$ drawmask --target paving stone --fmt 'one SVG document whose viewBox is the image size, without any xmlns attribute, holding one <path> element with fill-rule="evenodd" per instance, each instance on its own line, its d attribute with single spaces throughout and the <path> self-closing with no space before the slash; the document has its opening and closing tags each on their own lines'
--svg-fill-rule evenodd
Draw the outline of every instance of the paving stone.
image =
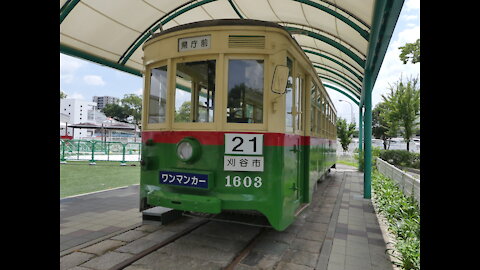
<svg viewBox="0 0 480 270">
<path fill-rule="evenodd" d="M 279 262 L 281 258 L 282 257 L 270 254 L 266 254 L 260 251 L 252 251 L 239 263 L 241 264 L 249 267 L 252 269 L 273 269 L 277 262 Z"/>
<path fill-rule="evenodd" d="M 311 267 L 315 267 L 317 260 L 319 256 L 319 253 L 314 253 L 298 250 L 287 250 L 283 256 L 282 257 L 282 261 L 295 263 L 296 264 L 305 265 Z"/>
<path fill-rule="evenodd" d="M 327 231 L 318 231 L 306 230 L 302 230 L 304 231 L 300 231 L 297 235 L 297 238 L 301 238 L 309 240 L 321 241 L 325 238 L 326 232 Z"/>
<path fill-rule="evenodd" d="M 174 242 L 160 249 L 159 251 L 172 255 L 179 255 L 196 259 L 204 260 L 218 264 L 223 265 L 227 264 L 237 255 L 236 252 L 228 252 L 219 249 L 206 246 L 199 246 L 192 243 L 188 244 L 184 243 L 180 243 Z"/>
<path fill-rule="evenodd" d="M 304 226 L 303 224 L 303 229 L 308 230 L 316 231 L 321 232 L 326 232 L 328 228 L 328 224 L 322 223 L 309 222 L 305 222 Z"/>
<path fill-rule="evenodd" d="M 150 240 L 144 238 L 140 238 L 121 247 L 115 250 L 118 252 L 126 253 L 137 254 L 157 244 L 158 242 Z"/>
<path fill-rule="evenodd" d="M 96 255 L 80 252 L 74 252 L 60 258 L 60 269 L 68 269 L 81 264 L 89 260 L 95 256 Z"/>
<path fill-rule="evenodd" d="M 135 262 L 130 266 L 132 268 L 125 268 L 125 270 L 161 270 L 165 269 L 184 270 L 211 270 L 222 269 L 224 265 L 209 261 L 208 259 L 195 258 L 179 255 L 177 255 L 181 253 L 174 254 L 166 253 L 159 250 L 146 256 Z"/>
<path fill-rule="evenodd" d="M 205 225 L 200 227 L 192 232 L 192 234 L 197 234 L 204 235 L 232 240 L 239 240 L 241 241 L 247 239 L 252 239 L 260 230 L 260 228 L 241 224 L 230 223 L 220 222 L 210 222 Z"/>
<path fill-rule="evenodd" d="M 344 270 L 344 264 L 333 262 L 329 262 L 327 268 L 327 270 Z"/>
<path fill-rule="evenodd" d="M 276 268 L 276 270 L 313 270 L 314 268 L 303 265 L 296 264 L 294 263 L 284 262 L 280 262 Z"/>
<path fill-rule="evenodd" d="M 121 234 L 111 238 L 113 240 L 117 240 L 125 242 L 131 242 L 140 238 L 146 235 L 147 233 L 148 232 L 137 230 L 130 230 Z"/>
<path fill-rule="evenodd" d="M 125 244 L 125 242 L 114 240 L 106 239 L 108 240 L 105 240 L 95 244 L 82 249 L 80 251 L 93 254 L 100 256 L 108 251 L 113 250 Z"/>
<path fill-rule="evenodd" d="M 361 258 L 347 255 L 346 257 L 345 255 L 345 267 L 346 269 L 349 268 L 357 270 L 366 270 L 371 269 L 370 257 L 368 256 Z"/>
<path fill-rule="evenodd" d="M 295 234 L 284 231 L 281 232 L 272 230 L 271 231 L 267 231 L 263 236 L 262 234 L 262 238 L 267 238 L 265 239 L 273 240 L 281 242 L 288 244 L 292 243 L 295 238 Z"/>
<path fill-rule="evenodd" d="M 266 254 L 269 254 L 277 256 L 281 256 L 285 250 L 289 249 L 289 245 L 285 243 L 274 240 L 266 239 L 262 239 L 253 247 L 252 251 L 259 251 Z"/>
<path fill-rule="evenodd" d="M 161 228 L 163 226 L 159 223 L 146 223 L 134 229 L 137 230 L 147 232 L 153 232 Z"/>
<path fill-rule="evenodd" d="M 322 242 L 316 241 L 314 241 L 298 238 L 296 239 L 295 239 L 290 247 L 292 249 L 294 249 L 306 251 L 314 253 L 319 253 L 320 251 L 320 247 L 322 246 Z"/>
<path fill-rule="evenodd" d="M 94 258 L 87 262 L 81 265 L 80 266 L 97 270 L 107 270 L 116 265 L 124 261 L 133 256 L 133 255 L 125 253 L 121 253 L 111 251 L 101 256 Z"/>
<path fill-rule="evenodd" d="M 165 229 L 161 229 L 147 235 L 140 239 L 144 239 L 153 241 L 159 243 L 166 240 L 167 239 L 176 234 L 176 232 L 164 230 Z"/>
<path fill-rule="evenodd" d="M 208 246 L 214 248 L 221 247 L 222 250 L 229 251 L 235 251 L 240 250 L 249 243 L 245 241 L 235 241 L 219 238 L 194 234 L 189 234 L 175 241 L 178 243 L 187 245 L 190 243 L 194 243 L 200 246 Z"/>
</svg>

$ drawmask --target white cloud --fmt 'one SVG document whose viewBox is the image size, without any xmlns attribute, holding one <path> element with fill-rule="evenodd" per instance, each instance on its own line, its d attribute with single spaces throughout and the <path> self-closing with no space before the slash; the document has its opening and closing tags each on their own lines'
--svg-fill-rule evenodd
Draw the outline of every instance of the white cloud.
<svg viewBox="0 0 480 270">
<path fill-rule="evenodd" d="M 415 9 L 420 9 L 420 0 L 407 0 L 404 4 L 404 5 L 406 9 L 406 11 L 417 10 Z"/>
<path fill-rule="evenodd" d="M 60 80 L 61 80 L 66 83 L 70 83 L 74 80 L 75 76 L 72 74 L 60 74 Z"/>
<path fill-rule="evenodd" d="M 407 21 L 418 19 L 417 18 L 419 17 L 416 15 L 408 15 L 403 18 Z"/>
<path fill-rule="evenodd" d="M 63 54 L 60 54 L 60 80 L 61 80 L 66 83 L 72 83 L 75 77 L 75 74 L 79 68 L 81 68 L 83 65 L 81 61 L 73 57 L 68 56 Z"/>
<path fill-rule="evenodd" d="M 106 84 L 102 77 L 97 75 L 87 75 L 83 77 L 84 82 L 89 85 L 100 86 L 102 86 Z"/>
</svg>

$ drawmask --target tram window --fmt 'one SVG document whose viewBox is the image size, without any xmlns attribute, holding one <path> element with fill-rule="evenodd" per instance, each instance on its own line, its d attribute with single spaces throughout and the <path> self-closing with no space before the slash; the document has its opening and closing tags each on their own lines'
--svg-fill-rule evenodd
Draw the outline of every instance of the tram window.
<svg viewBox="0 0 480 270">
<path fill-rule="evenodd" d="M 286 120 L 285 124 L 287 133 L 288 132 L 293 132 L 293 119 L 292 115 L 293 105 L 293 76 L 292 78 L 293 61 L 289 58 L 287 56 L 287 66 L 289 69 L 288 79 L 287 83 L 286 92 L 286 115 L 285 113 Z"/>
<path fill-rule="evenodd" d="M 181 63 L 176 64 L 176 80 L 175 103 L 175 122 L 214 122 L 214 108 L 215 86 L 215 60 L 207 60 L 209 61 L 204 61 Z"/>
<path fill-rule="evenodd" d="M 148 123 L 164 123 L 166 119 L 166 110 L 167 88 L 167 66 L 162 66 L 151 70 L 150 82 L 149 101 Z"/>
<path fill-rule="evenodd" d="M 263 123 L 263 99 L 264 77 L 264 60 L 229 60 L 228 89 L 227 118 L 227 122 L 232 123 Z"/>
</svg>

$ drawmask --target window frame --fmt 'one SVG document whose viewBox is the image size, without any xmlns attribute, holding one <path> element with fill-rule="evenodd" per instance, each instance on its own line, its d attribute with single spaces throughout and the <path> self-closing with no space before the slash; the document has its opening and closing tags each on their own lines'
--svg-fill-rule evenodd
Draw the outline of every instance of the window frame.
<svg viewBox="0 0 480 270">
<path fill-rule="evenodd" d="M 268 55 L 258 54 L 224 54 L 223 67 L 224 74 L 223 75 L 223 89 L 226 89 L 222 93 L 222 106 L 221 110 L 222 114 L 222 130 L 228 131 L 235 130 L 266 130 L 267 128 L 268 117 L 267 112 L 269 109 L 269 105 L 268 103 L 270 91 L 268 91 L 270 86 L 270 76 L 269 59 Z M 262 123 L 233 123 L 227 122 L 228 87 L 229 63 L 230 60 L 263 60 L 263 73 L 264 82 L 263 89 L 263 102 Z"/>
<path fill-rule="evenodd" d="M 170 75 L 171 77 L 170 59 L 165 60 L 153 63 L 146 66 L 145 74 L 143 100 L 142 124 L 145 130 L 157 130 L 168 129 L 170 126 L 170 105 L 171 101 L 170 92 Z M 167 120 L 163 123 L 150 123 L 148 122 L 150 107 L 150 102 L 151 70 L 163 66 L 167 66 L 167 97 L 165 119 Z"/>
<path fill-rule="evenodd" d="M 219 94 L 221 91 L 216 92 L 219 88 L 220 72 L 219 68 L 220 60 L 219 54 L 207 54 L 209 55 L 187 56 L 179 57 L 171 59 L 171 81 L 175 83 L 169 87 L 169 91 L 171 91 L 171 105 L 170 109 L 171 113 L 170 119 L 171 123 L 171 130 L 213 130 L 217 128 L 216 124 L 219 120 L 217 111 L 220 104 L 219 99 L 221 94 Z M 213 114 L 214 120 L 213 122 L 175 122 L 174 118 L 176 91 L 176 81 L 177 64 L 180 63 L 196 62 L 201 61 L 209 61 L 214 59 L 215 63 L 215 91 L 214 106 L 214 110 Z"/>
</svg>

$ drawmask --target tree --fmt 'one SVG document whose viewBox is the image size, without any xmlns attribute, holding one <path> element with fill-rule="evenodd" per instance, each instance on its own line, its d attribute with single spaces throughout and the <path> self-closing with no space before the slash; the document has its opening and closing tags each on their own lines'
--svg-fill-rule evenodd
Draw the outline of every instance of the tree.
<svg viewBox="0 0 480 270">
<path fill-rule="evenodd" d="M 180 107 L 178 112 L 175 112 L 175 122 L 190 122 L 191 106 L 191 101 L 185 101 Z"/>
<path fill-rule="evenodd" d="M 342 118 L 338 117 L 340 118 L 337 118 L 337 136 L 340 140 L 340 141 L 343 151 L 348 151 L 348 146 L 351 142 L 352 140 L 352 136 L 355 130 L 356 125 L 353 123 L 347 124 L 346 120 Z"/>
<path fill-rule="evenodd" d="M 120 104 L 108 104 L 104 107 L 102 111 L 107 117 L 111 117 L 116 120 L 121 122 L 130 123 L 137 125 L 139 124 L 141 120 L 142 102 L 142 98 L 134 94 L 126 94 L 123 99 L 122 98 Z"/>
<path fill-rule="evenodd" d="M 412 64 L 414 64 L 420 62 L 420 39 L 417 39 L 417 41 L 413 43 L 407 43 L 403 46 L 398 48 L 401 49 L 401 53 L 399 56 L 401 61 L 405 64 L 410 60 Z"/>
<path fill-rule="evenodd" d="M 63 99 L 67 97 L 67 96 L 64 92 L 60 90 L 60 99 Z"/>
<path fill-rule="evenodd" d="M 127 118 L 130 116 L 125 108 L 126 107 L 124 107 L 118 104 L 115 103 L 111 104 L 106 104 L 102 111 L 107 117 L 111 117 L 117 121 L 128 123 L 128 122 Z"/>
<path fill-rule="evenodd" d="M 139 124 L 141 120 L 142 106 L 142 97 L 134 94 L 126 94 L 122 100 L 121 99 L 121 103 L 125 110 L 127 114 L 133 118 L 133 121 L 135 125 Z"/>
<path fill-rule="evenodd" d="M 391 86 L 390 87 L 390 94 L 386 97 L 382 95 L 386 108 L 381 115 L 387 119 L 388 124 L 393 125 L 397 123 L 402 128 L 401 133 L 404 139 L 407 143 L 407 151 L 409 151 L 409 143 L 414 134 L 419 123 L 416 122 L 420 113 L 420 89 L 418 83 L 418 77 L 407 79 L 406 83 L 402 82 L 402 78 Z"/>
<path fill-rule="evenodd" d="M 378 103 L 372 111 L 372 133 L 375 138 L 383 140 L 383 145 L 385 150 L 389 149 L 390 145 L 390 139 L 397 136 L 398 132 L 398 122 L 394 121 L 388 119 L 385 114 L 385 110 L 387 110 L 387 105 L 384 101 L 380 103 Z"/>
</svg>

